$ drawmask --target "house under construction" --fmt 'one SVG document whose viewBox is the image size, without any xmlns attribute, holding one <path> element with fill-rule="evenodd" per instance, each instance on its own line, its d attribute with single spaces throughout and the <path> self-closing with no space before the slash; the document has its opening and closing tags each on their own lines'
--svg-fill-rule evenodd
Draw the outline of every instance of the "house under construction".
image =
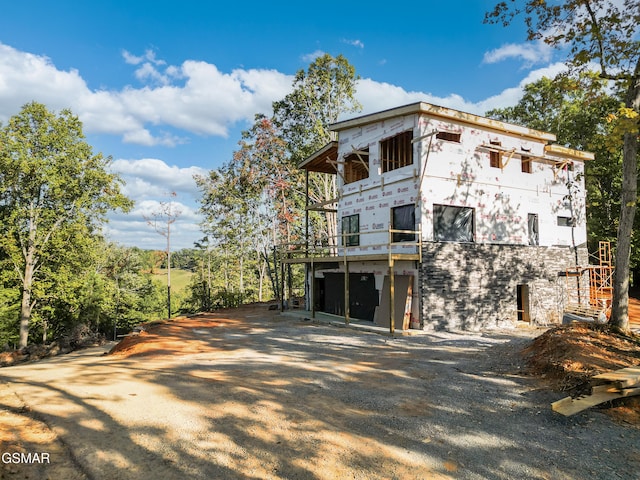
<svg viewBox="0 0 640 480">
<path fill-rule="evenodd" d="M 299 164 L 308 173 L 316 172 L 336 176 L 338 197 L 307 206 L 307 210 L 329 210 L 337 214 L 337 238 L 320 238 L 308 228 L 303 244 L 282 251 L 283 262 L 306 264 L 306 307 L 313 315 L 319 311 L 394 329 L 477 329 L 514 325 L 518 322 L 552 323 L 560 320 L 568 304 L 592 306 L 593 295 L 586 272 L 596 272 L 588 266 L 585 206 L 584 163 L 594 158 L 593 154 L 553 144 L 555 135 L 455 110 L 420 102 L 339 122 L 330 127 L 337 138 Z M 601 257 L 600 263 L 610 274 L 611 261 Z M 597 305 L 604 303 L 604 290 L 598 296 Z"/>
</svg>

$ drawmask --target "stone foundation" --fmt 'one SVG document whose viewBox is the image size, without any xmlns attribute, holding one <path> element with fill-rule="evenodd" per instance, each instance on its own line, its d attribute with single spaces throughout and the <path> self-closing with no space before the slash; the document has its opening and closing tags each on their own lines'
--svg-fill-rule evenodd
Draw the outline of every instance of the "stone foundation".
<svg viewBox="0 0 640 480">
<path fill-rule="evenodd" d="M 425 330 L 477 330 L 500 327 L 514 327 L 518 320 L 518 286 L 528 294 L 528 319 L 532 324 L 560 323 L 565 302 L 567 279 L 564 273 L 576 265 L 576 250 L 571 247 L 546 247 L 464 243 L 424 242 L 423 247 L 423 259 L 420 271 L 421 303 L 422 325 Z M 586 265 L 589 261 L 586 247 L 577 248 L 579 265 Z"/>
</svg>

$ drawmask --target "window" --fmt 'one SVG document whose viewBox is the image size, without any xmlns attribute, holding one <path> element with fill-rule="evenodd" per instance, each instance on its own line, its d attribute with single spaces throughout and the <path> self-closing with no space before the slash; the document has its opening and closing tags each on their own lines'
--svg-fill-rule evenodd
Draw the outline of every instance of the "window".
<svg viewBox="0 0 640 480">
<path fill-rule="evenodd" d="M 366 148 L 350 154 L 344 157 L 344 183 L 347 184 L 368 178 L 369 174 L 369 149 L 367 146 Z"/>
<path fill-rule="evenodd" d="M 524 173 L 532 173 L 532 161 L 530 157 L 526 156 L 521 156 L 521 171 Z"/>
<path fill-rule="evenodd" d="M 453 142 L 460 143 L 461 139 L 461 135 L 460 133 L 456 133 L 444 131 L 440 131 L 436 134 L 436 138 L 439 139 Z"/>
<path fill-rule="evenodd" d="M 539 245 L 539 234 L 538 215 L 529 213 L 528 216 L 528 235 L 529 245 Z"/>
<path fill-rule="evenodd" d="M 434 205 L 433 209 L 434 221 L 434 237 L 436 241 L 469 242 L 474 242 L 474 209 L 465 207 L 460 207 L 441 205 Z"/>
<path fill-rule="evenodd" d="M 413 135 L 413 131 L 407 131 L 386 140 L 380 142 L 380 156 L 382 168 L 382 172 L 388 172 L 406 166 L 412 165 L 413 161 L 413 146 L 411 142 Z"/>
<path fill-rule="evenodd" d="M 398 207 L 392 208 L 391 229 L 396 230 L 404 230 L 415 231 L 415 204 L 411 204 Z M 393 233 L 392 238 L 394 242 L 415 241 L 415 233 Z"/>
<path fill-rule="evenodd" d="M 342 217 L 342 226 L 343 242 L 344 246 L 359 246 L 359 214 L 350 215 Z M 355 235 L 348 235 L 353 234 Z"/>
<path fill-rule="evenodd" d="M 490 167 L 495 168 L 502 168 L 502 164 L 501 159 L 502 155 L 501 152 L 497 151 L 491 151 L 489 152 L 490 158 Z M 502 142 L 496 141 L 490 141 L 490 145 L 500 146 Z"/>
<path fill-rule="evenodd" d="M 575 226 L 574 218 L 570 217 L 558 216 L 557 219 L 557 225 L 560 226 L 572 227 Z"/>
</svg>

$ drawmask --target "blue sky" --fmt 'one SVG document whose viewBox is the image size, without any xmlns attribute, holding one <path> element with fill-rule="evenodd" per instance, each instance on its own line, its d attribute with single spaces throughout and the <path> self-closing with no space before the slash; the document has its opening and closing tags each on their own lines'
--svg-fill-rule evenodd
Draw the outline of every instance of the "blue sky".
<svg viewBox="0 0 640 480">
<path fill-rule="evenodd" d="M 357 96 L 367 113 L 419 101 L 424 101 L 477 114 L 516 103 L 525 84 L 563 69 L 551 50 L 540 43 L 526 43 L 523 26 L 483 25 L 484 13 L 495 3 L 487 0 L 413 1 L 385 5 L 368 2 L 232 2 L 144 0 L 76 1 L 25 0 L 4 3 L 0 17 L 0 122 L 4 123 L 28 101 L 40 101 L 55 111 L 68 107 L 83 120 L 85 134 L 94 151 L 113 156 L 113 168 L 127 181 L 125 192 L 137 202 L 133 213 L 113 215 L 106 231 L 111 240 L 144 248 L 166 248 L 165 239 L 153 231 L 143 219 L 174 191 L 178 194 L 174 201 L 182 213 L 173 230 L 173 249 L 189 247 L 203 235 L 198 231 L 197 192 L 192 174 L 203 174 L 229 160 L 240 138 L 240 131 L 249 127 L 256 112 L 270 114 L 271 103 L 288 94 L 294 74 L 323 53 L 346 56 L 360 77 Z"/>
</svg>

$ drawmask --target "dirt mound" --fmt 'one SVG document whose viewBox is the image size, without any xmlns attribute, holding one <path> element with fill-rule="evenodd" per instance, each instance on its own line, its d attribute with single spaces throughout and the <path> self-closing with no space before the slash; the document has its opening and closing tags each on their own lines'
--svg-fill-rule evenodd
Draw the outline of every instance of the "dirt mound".
<svg viewBox="0 0 640 480">
<path fill-rule="evenodd" d="M 530 374 L 540 377 L 553 390 L 566 392 L 574 397 L 590 393 L 591 379 L 594 375 L 632 366 L 640 365 L 640 336 L 632 334 L 627 336 L 613 332 L 608 326 L 580 323 L 552 328 L 533 340 L 522 352 Z M 605 405 L 609 414 L 627 423 L 640 426 L 640 397 L 630 397 Z"/>
<path fill-rule="evenodd" d="M 555 387 L 559 390 L 571 390 L 587 382 L 596 374 L 640 364 L 640 336 L 624 336 L 613 332 L 606 326 L 583 323 L 576 323 L 553 328 L 536 338 L 523 351 L 531 373 L 556 381 Z"/>
<path fill-rule="evenodd" d="M 224 348 L 224 342 L 220 342 L 216 336 L 209 333 L 209 329 L 216 329 L 222 326 L 228 326 L 237 329 L 249 329 L 248 325 L 244 322 L 244 318 L 263 319 L 272 319 L 279 314 L 279 311 L 268 310 L 268 304 L 252 304 L 232 309 L 221 309 L 214 312 L 200 314 L 192 317 L 179 317 L 166 321 L 149 323 L 141 325 L 138 333 L 131 334 L 122 339 L 108 354 L 127 357 L 136 356 L 154 356 L 172 354 L 184 354 L 199 353 Z"/>
</svg>

